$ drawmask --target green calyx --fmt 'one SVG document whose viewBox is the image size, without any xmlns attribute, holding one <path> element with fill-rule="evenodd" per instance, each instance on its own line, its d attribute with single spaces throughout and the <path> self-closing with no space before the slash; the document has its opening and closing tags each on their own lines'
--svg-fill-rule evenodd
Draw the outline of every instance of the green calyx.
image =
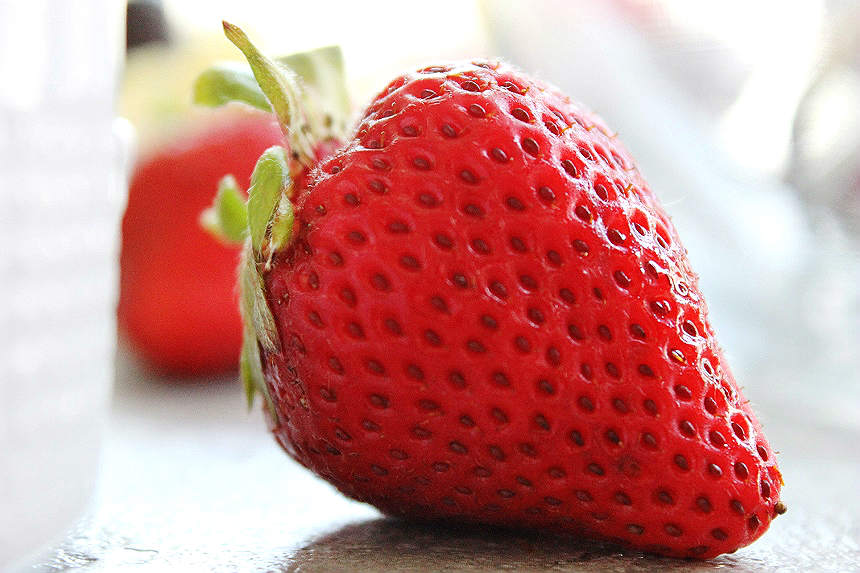
<svg viewBox="0 0 860 573">
<path fill-rule="evenodd" d="M 306 167 L 312 167 L 314 157 L 313 144 L 310 139 L 303 115 L 299 107 L 301 96 L 296 73 L 285 67 L 279 65 L 257 49 L 244 32 L 240 28 L 225 21 L 223 25 L 225 36 L 243 53 L 249 64 L 254 77 L 268 100 L 275 115 L 290 144 L 291 150 L 297 159 Z"/>
<path fill-rule="evenodd" d="M 246 241 L 246 246 L 239 266 L 240 308 L 243 319 L 243 341 L 240 359 L 240 373 L 244 386 L 249 408 L 253 406 L 254 400 L 257 393 L 263 396 L 265 406 L 271 417 L 276 420 L 275 407 L 263 374 L 261 350 L 276 353 L 280 351 L 280 341 L 276 324 L 266 297 L 265 282 L 250 246 L 250 241 Z"/>
<path fill-rule="evenodd" d="M 278 58 L 271 58 L 262 53 L 238 26 L 223 21 L 224 35 L 240 50 L 247 60 L 247 65 L 237 62 L 219 62 L 200 74 L 195 85 L 194 99 L 197 104 L 215 107 L 236 101 L 274 113 L 285 136 L 286 147 L 269 148 L 259 159 L 252 178 L 246 216 L 248 231 L 257 261 L 270 262 L 275 251 L 287 245 L 292 234 L 292 181 L 318 161 L 319 150 L 331 148 L 330 143 L 344 141 L 350 111 L 342 53 L 338 47 L 330 46 Z M 202 223 L 223 240 L 241 240 L 242 234 L 236 227 L 242 227 L 240 210 L 236 208 L 238 194 L 235 179 L 228 184 L 232 191 L 219 190 L 215 203 L 203 216 Z"/>
<path fill-rule="evenodd" d="M 196 104 L 212 107 L 218 107 L 233 102 L 242 102 L 254 108 L 269 112 L 273 111 L 268 101 L 248 66 L 240 62 L 226 61 L 217 63 L 205 71 L 198 77 L 194 87 L 194 100 Z"/>
<path fill-rule="evenodd" d="M 290 197 L 292 188 L 285 148 L 279 146 L 273 146 L 265 151 L 258 161 L 252 174 L 247 205 L 248 214 L 247 219 L 250 241 L 256 259 L 268 265 L 277 249 L 287 244 L 291 234 L 293 218 L 293 211 Z"/>
<path fill-rule="evenodd" d="M 288 170 L 287 152 L 282 146 L 273 146 L 265 151 L 258 161 L 252 175 L 247 202 L 233 175 L 226 175 L 220 182 L 213 204 L 200 215 L 200 223 L 207 231 L 227 243 L 241 243 L 248 238 L 253 260 L 269 269 L 274 254 L 287 245 L 291 239 L 294 216 L 293 206 L 290 199 L 292 186 Z"/>
<path fill-rule="evenodd" d="M 277 58 L 271 58 L 262 53 L 239 27 L 224 21 L 224 34 L 245 56 L 248 66 L 234 62 L 218 62 L 199 76 L 194 89 L 195 103 L 212 107 L 220 106 L 233 101 L 239 101 L 256 108 L 274 113 L 285 135 L 290 152 L 291 174 L 295 175 L 303 169 L 313 166 L 318 158 L 316 154 L 320 144 L 331 141 L 343 141 L 347 132 L 351 111 L 345 77 L 343 54 L 338 46 L 329 46 Z"/>
<path fill-rule="evenodd" d="M 239 268 L 240 308 L 244 325 L 243 342 L 240 360 L 240 371 L 250 408 L 257 393 L 261 394 L 270 415 L 274 416 L 274 405 L 264 379 L 260 351 L 279 352 L 280 345 L 277 327 L 267 301 L 263 274 L 271 265 L 274 254 L 290 242 L 294 216 L 289 192 L 291 188 L 285 149 L 280 146 L 273 146 L 264 152 L 258 161 L 251 178 L 247 203 L 234 177 L 229 174 L 221 180 L 213 205 L 201 214 L 201 224 L 215 236 L 227 242 L 245 243 Z"/>
<path fill-rule="evenodd" d="M 208 232 L 226 243 L 239 243 L 243 242 L 248 233 L 248 215 L 244 197 L 234 176 L 226 175 L 220 181 L 215 199 L 212 205 L 201 213 L 200 223 Z"/>
<path fill-rule="evenodd" d="M 201 224 L 221 240 L 245 243 L 239 270 L 240 308 L 245 326 L 240 368 L 250 408 L 257 393 L 263 396 L 265 406 L 273 420 L 277 418 L 274 404 L 264 378 L 262 352 L 276 353 L 280 351 L 280 337 L 266 294 L 265 275 L 271 268 L 275 255 L 286 248 L 293 238 L 294 216 L 294 181 L 319 161 L 324 150 L 332 148 L 332 143 L 344 141 L 350 112 L 342 55 L 338 47 L 326 47 L 299 54 L 273 59 L 263 54 L 239 27 L 223 22 L 225 36 L 245 55 L 248 65 L 235 62 L 216 64 L 199 76 L 194 89 L 194 102 L 214 108 L 235 101 L 274 113 L 284 134 L 286 147 L 274 146 L 265 151 L 258 161 L 252 174 L 247 200 L 232 175 L 222 179 L 212 206 L 201 215 Z"/>
</svg>

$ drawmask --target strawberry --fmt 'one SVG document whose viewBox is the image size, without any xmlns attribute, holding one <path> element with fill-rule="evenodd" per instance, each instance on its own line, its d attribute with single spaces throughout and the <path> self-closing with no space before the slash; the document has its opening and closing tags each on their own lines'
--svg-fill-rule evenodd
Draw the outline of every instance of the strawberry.
<svg viewBox="0 0 860 573">
<path fill-rule="evenodd" d="M 241 249 L 215 240 L 199 226 L 200 211 L 210 203 L 212 190 L 226 170 L 247 182 L 258 157 L 267 147 L 282 141 L 282 135 L 270 115 L 233 109 L 206 117 L 204 125 L 196 124 L 138 161 L 131 178 L 127 208 L 122 221 L 122 246 L 118 321 L 122 337 L 133 351 L 156 371 L 175 376 L 202 376 L 234 371 L 241 349 L 242 323 L 236 308 L 235 267 Z"/>
<path fill-rule="evenodd" d="M 716 342 L 701 292 L 675 228 L 620 141 L 602 121 L 562 94 L 499 61 L 458 62 L 428 67 L 397 77 L 373 99 L 342 147 L 330 153 L 332 136 L 300 111 L 306 94 L 292 73 L 260 54 L 240 29 L 225 23 L 226 35 L 245 53 L 286 134 L 291 149 L 271 148 L 257 165 L 248 203 L 249 232 L 241 272 L 247 337 L 242 368 L 249 390 L 262 393 L 272 433 L 289 455 L 352 498 L 372 504 L 387 514 L 537 527 L 616 542 L 628 547 L 677 557 L 707 558 L 745 546 L 763 534 L 775 516 L 785 511 L 775 456 Z"/>
</svg>

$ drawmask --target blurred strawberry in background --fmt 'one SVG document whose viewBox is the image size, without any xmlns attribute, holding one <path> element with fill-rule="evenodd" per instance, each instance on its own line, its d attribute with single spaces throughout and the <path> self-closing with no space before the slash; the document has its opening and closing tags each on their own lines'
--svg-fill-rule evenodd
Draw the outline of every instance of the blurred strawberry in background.
<svg viewBox="0 0 860 573">
<path fill-rule="evenodd" d="M 176 139 L 138 162 L 130 183 L 128 203 L 122 226 L 123 245 L 121 253 L 120 296 L 118 310 L 119 328 L 126 342 L 151 366 L 162 373 L 181 376 L 200 376 L 226 372 L 236 368 L 241 342 L 241 327 L 235 290 L 238 247 L 221 244 L 199 225 L 200 214 L 210 204 L 221 177 L 230 172 L 246 187 L 257 158 L 267 148 L 279 141 L 280 132 L 270 115 L 242 110 L 232 110 L 185 129 Z"/>
<path fill-rule="evenodd" d="M 270 114 L 229 106 L 215 111 L 191 109 L 192 82 L 201 69 L 219 57 L 217 50 L 198 45 L 193 50 L 170 40 L 170 32 L 155 4 L 132 3 L 129 12 L 127 69 L 122 100 L 123 114 L 134 126 L 139 144 L 129 187 L 128 205 L 122 222 L 122 241 L 118 321 L 122 347 L 132 352 L 147 368 L 172 378 L 196 378 L 229 373 L 237 369 L 242 330 L 237 304 L 235 271 L 240 248 L 221 243 L 199 225 L 201 212 L 209 206 L 222 176 L 232 173 L 245 189 L 258 156 L 267 148 L 281 141 L 281 133 Z"/>
</svg>

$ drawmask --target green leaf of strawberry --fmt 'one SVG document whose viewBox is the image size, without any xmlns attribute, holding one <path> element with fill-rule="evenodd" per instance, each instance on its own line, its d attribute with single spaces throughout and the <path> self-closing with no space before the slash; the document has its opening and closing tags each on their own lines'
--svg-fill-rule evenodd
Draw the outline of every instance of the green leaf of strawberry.
<svg viewBox="0 0 860 573">
<path fill-rule="evenodd" d="M 228 243 L 242 243 L 248 234 L 249 225 L 245 198 L 234 176 L 228 175 L 223 177 L 219 183 L 217 193 L 213 205 L 201 214 L 200 223 L 207 231 Z"/>
<path fill-rule="evenodd" d="M 286 157 L 286 150 L 280 146 L 274 146 L 266 151 L 258 161 L 252 175 L 248 201 L 248 224 L 252 249 L 260 256 L 265 252 L 271 252 L 273 247 L 283 244 L 289 235 L 289 225 L 284 235 L 284 225 L 279 222 L 285 218 L 291 223 L 292 219 L 292 209 L 287 206 L 286 213 L 281 213 L 279 207 L 289 200 L 287 191 L 290 187 L 289 169 Z M 277 226 L 280 230 L 279 236 L 273 237 L 271 232 Z"/>
<path fill-rule="evenodd" d="M 258 59 L 264 68 L 259 74 L 268 74 L 274 78 L 286 73 L 287 77 L 271 81 L 277 90 L 286 89 L 296 92 L 313 137 L 316 141 L 343 140 L 347 132 L 351 109 L 345 83 L 343 56 L 339 47 L 329 46 L 305 52 L 288 55 L 270 61 L 263 58 Z M 200 105 L 216 107 L 235 101 L 266 111 L 272 111 L 272 106 L 258 83 L 251 67 L 233 61 L 216 63 L 201 74 L 195 83 L 194 102 Z M 292 79 L 290 73 L 294 73 L 298 81 Z M 249 50 L 257 50 L 249 43 Z"/>
<path fill-rule="evenodd" d="M 338 150 L 296 133 L 302 97 L 276 103 L 291 86 L 234 26 L 225 25 L 229 37 L 243 50 L 287 131 L 289 150 L 269 177 L 260 166 L 259 204 L 249 210 L 250 236 L 240 275 L 246 331 L 243 371 L 249 390 L 262 392 L 273 434 L 288 454 L 348 495 L 396 515 L 533 526 L 609 540 L 641 550 L 682 557 L 705 558 L 738 549 L 758 538 L 785 508 L 779 497 L 782 481 L 774 455 L 748 402 L 744 399 L 714 337 L 697 281 L 672 223 L 618 138 L 597 118 L 557 91 L 498 61 L 458 62 L 423 68 L 394 79 L 368 106 L 347 142 Z"/>
<path fill-rule="evenodd" d="M 258 109 L 271 112 L 272 108 L 253 74 L 247 66 L 233 61 L 215 64 L 200 75 L 195 83 L 194 102 L 201 105 L 216 107 L 235 101 L 241 102 Z"/>
</svg>

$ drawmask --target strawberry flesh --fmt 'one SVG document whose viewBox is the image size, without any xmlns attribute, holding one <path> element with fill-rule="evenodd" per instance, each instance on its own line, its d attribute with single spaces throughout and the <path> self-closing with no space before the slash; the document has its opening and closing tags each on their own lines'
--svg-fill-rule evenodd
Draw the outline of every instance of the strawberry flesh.
<svg viewBox="0 0 860 573">
<path fill-rule="evenodd" d="M 781 480 L 774 455 L 715 341 L 703 299 L 676 230 L 617 138 L 600 120 L 557 92 L 496 61 L 431 67 L 398 78 L 377 96 L 357 125 L 353 141 L 308 172 L 305 185 L 295 191 L 295 237 L 264 274 L 269 306 L 278 326 L 281 350 L 263 353 L 264 376 L 273 401 L 272 431 L 286 452 L 348 495 L 396 515 L 533 526 L 614 541 L 636 549 L 681 557 L 705 558 L 736 550 L 758 538 L 784 506 L 779 500 Z"/>
</svg>

